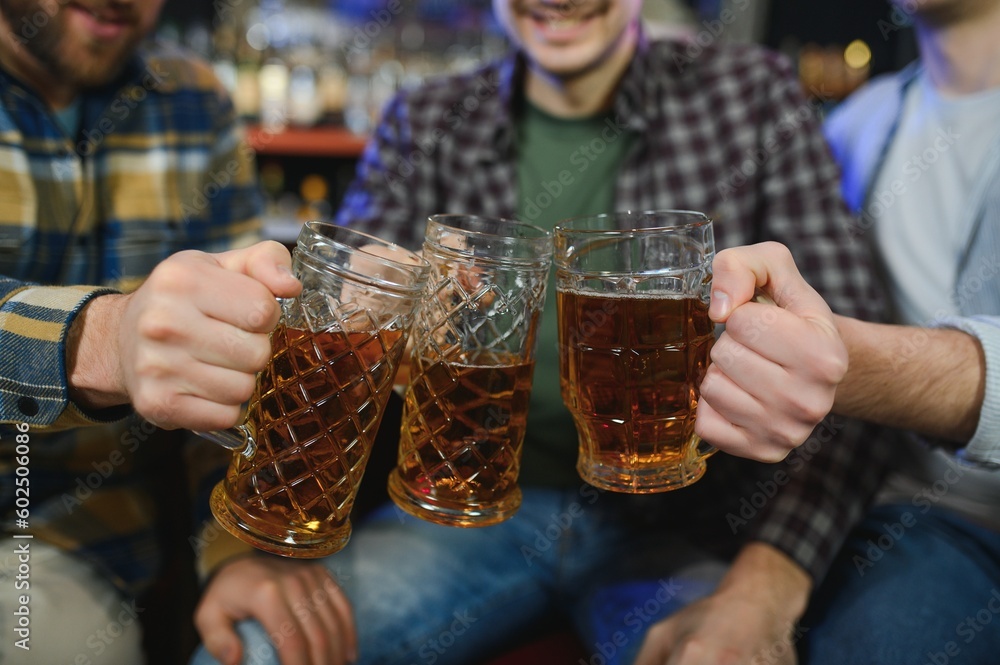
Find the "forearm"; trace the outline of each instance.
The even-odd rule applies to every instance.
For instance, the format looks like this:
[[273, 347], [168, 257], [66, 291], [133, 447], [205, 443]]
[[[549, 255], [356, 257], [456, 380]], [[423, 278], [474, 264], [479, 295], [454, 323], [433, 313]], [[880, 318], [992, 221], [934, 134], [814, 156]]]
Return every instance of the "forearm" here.
[[985, 394], [985, 359], [979, 342], [972, 336], [957, 330], [876, 324], [838, 316], [835, 321], [849, 352], [849, 369], [836, 394], [833, 412], [890, 426], [913, 430], [930, 437], [965, 443], [974, 434]]

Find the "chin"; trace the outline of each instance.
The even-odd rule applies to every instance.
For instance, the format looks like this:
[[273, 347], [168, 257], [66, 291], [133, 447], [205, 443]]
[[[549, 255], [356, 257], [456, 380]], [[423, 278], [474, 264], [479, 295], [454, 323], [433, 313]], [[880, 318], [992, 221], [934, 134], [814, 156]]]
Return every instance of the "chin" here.
[[101, 49], [97, 51], [82, 45], [81, 49], [65, 51], [60, 59], [59, 69], [64, 77], [72, 81], [79, 87], [84, 89], [100, 87], [113, 81], [121, 73], [134, 49], [130, 48]]
[[968, 0], [964, 1], [950, 0], [893, 0], [893, 5], [914, 16], [919, 20], [929, 25], [940, 27], [945, 27], [980, 17], [996, 8], [998, 3], [994, 0]]
[[531, 62], [538, 68], [551, 75], [559, 77], [569, 77], [592, 70], [600, 64], [608, 51], [608, 45], [590, 42], [573, 44], [557, 45], [546, 43], [540, 43], [529, 38], [521, 42], [522, 48]]

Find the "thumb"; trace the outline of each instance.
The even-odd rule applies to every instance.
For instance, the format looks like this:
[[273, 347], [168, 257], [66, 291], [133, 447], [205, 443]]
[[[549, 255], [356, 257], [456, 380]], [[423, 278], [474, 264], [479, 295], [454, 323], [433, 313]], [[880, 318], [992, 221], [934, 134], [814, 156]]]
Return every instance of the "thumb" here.
[[769, 297], [778, 306], [805, 318], [830, 318], [832, 314], [826, 302], [801, 276], [788, 249], [776, 241], [727, 249], [718, 253], [713, 262], [712, 292], [709, 313], [711, 320], [724, 323], [736, 308], [754, 299], [755, 295], [762, 294]]
[[278, 298], [294, 297], [301, 291], [301, 284], [291, 273], [291, 255], [283, 245], [274, 241], [264, 241], [244, 249], [233, 250], [214, 255], [221, 267], [244, 274], [263, 284]]

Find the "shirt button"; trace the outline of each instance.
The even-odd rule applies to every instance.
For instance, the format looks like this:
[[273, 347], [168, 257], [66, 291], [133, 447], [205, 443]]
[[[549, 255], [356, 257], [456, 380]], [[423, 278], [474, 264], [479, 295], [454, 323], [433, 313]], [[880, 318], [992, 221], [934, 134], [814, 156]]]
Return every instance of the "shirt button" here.
[[18, 408], [24, 416], [33, 417], [39, 412], [39, 405], [35, 399], [28, 397], [20, 397], [17, 403]]

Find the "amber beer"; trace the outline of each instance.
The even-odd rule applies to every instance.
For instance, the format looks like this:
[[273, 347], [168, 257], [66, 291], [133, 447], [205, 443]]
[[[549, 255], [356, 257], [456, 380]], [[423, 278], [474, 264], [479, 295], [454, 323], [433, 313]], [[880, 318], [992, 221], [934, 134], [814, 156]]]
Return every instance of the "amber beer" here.
[[244, 419], [232, 428], [196, 433], [234, 452], [226, 478], [216, 485], [211, 496], [211, 510], [221, 526], [234, 536], [258, 548], [285, 556], [310, 558], [329, 555], [345, 547], [351, 531], [349, 515], [412, 323], [431, 265], [419, 255], [360, 231], [324, 222], [308, 221], [300, 229], [292, 255], [292, 273], [302, 284], [298, 296], [280, 299], [281, 319], [270, 335], [272, 358], [260, 373]]
[[537, 326], [543, 308], [552, 248], [551, 234], [542, 228], [514, 220], [464, 215], [434, 215], [428, 219], [422, 251], [431, 268], [424, 298], [415, 313], [410, 375], [405, 394], [397, 464], [389, 476], [389, 496], [401, 510], [432, 523], [463, 527], [489, 526], [510, 518], [520, 506], [522, 495], [517, 483], [534, 364]]
[[[239, 457], [236, 464], [230, 466], [226, 481], [213, 492], [213, 509], [222, 519], [231, 514], [260, 534], [277, 542], [288, 542], [290, 537], [300, 544], [294, 555], [308, 556], [310, 538], [316, 538], [316, 557], [339, 549], [350, 535], [349, 515], [378, 427], [404, 340], [402, 330], [347, 332], [333, 330], [315, 333], [280, 324], [271, 335], [272, 359], [260, 376], [248, 407], [247, 426], [255, 435], [258, 450], [251, 458]], [[289, 553], [256, 536], [255, 546], [279, 554]]]
[[[502, 521], [520, 505], [520, 495], [517, 480], [528, 407], [534, 360], [525, 361], [517, 355], [482, 351], [466, 353], [455, 359], [428, 359], [415, 356], [406, 393], [397, 469], [390, 477], [389, 489], [404, 509], [435, 523], [457, 526], [477, 526]], [[415, 511], [407, 507], [415, 504], [429, 507], [429, 511]], [[495, 515], [485, 520], [480, 513], [487, 509]]]
[[653, 293], [628, 294], [584, 292], [560, 289], [557, 293], [560, 331], [560, 365], [562, 398], [576, 420], [581, 449], [579, 470], [584, 480], [603, 488], [639, 493], [661, 491], [692, 483], [703, 474], [705, 466], [697, 451], [699, 443], [694, 427], [700, 383], [709, 364], [709, 353], [714, 340], [713, 325], [708, 316], [708, 304], [699, 298]]

